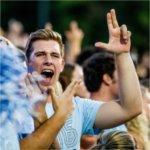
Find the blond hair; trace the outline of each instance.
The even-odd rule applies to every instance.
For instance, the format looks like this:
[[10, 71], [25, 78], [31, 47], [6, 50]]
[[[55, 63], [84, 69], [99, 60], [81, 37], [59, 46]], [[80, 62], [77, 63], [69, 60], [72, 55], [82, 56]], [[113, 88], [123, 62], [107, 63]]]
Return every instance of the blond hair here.
[[28, 61], [30, 60], [30, 56], [33, 51], [32, 45], [34, 41], [41, 40], [53, 40], [57, 42], [58, 42], [58, 43], [60, 47], [60, 52], [62, 57], [64, 57], [64, 46], [62, 40], [62, 38], [60, 34], [54, 31], [46, 29], [40, 29], [36, 31], [32, 33], [31, 33], [27, 43], [26, 47], [25, 51], [26, 49], [26, 56]]
[[124, 131], [114, 130], [115, 131], [105, 132], [101, 134], [100, 133], [100, 137], [98, 141], [98, 145], [93, 148], [93, 150], [95, 149], [104, 150], [129, 150], [130, 149], [134, 150], [136, 149], [136, 145], [135, 141], [131, 135]]

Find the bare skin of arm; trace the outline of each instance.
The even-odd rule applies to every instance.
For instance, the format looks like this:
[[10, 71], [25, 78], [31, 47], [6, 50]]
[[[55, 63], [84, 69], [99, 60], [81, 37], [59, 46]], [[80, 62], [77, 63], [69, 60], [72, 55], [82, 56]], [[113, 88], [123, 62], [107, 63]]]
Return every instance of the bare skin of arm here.
[[75, 62], [75, 58], [76, 60], [77, 55], [79, 55], [81, 51], [81, 46], [84, 35], [83, 31], [79, 28], [77, 23], [76, 21], [72, 21], [70, 24], [70, 30], [65, 33], [67, 38], [69, 49], [68, 53], [66, 55], [66, 62], [69, 63], [74, 64]]
[[142, 98], [138, 79], [132, 60], [130, 56], [130, 48], [131, 44], [130, 40], [131, 32], [127, 30], [127, 29], [126, 25], [121, 25], [123, 26], [119, 27], [118, 22], [116, 18], [115, 10], [113, 9], [108, 13], [107, 14], [107, 21], [109, 33], [109, 41], [110, 42], [106, 43], [99, 42], [95, 44], [96, 46], [104, 49], [107, 51], [113, 52], [115, 53], [115, 57], [118, 74], [119, 79], [120, 99], [120, 104], [115, 102], [110, 102], [102, 105], [99, 110], [96, 117], [95, 126], [102, 129], [106, 128], [110, 128], [121, 124], [131, 119], [141, 113], [142, 109]]
[[25, 138], [20, 141], [20, 146], [21, 150], [38, 150], [45, 149], [43, 150], [49, 149], [49, 148], [55, 140], [58, 133], [64, 124], [68, 116], [73, 110], [73, 106], [72, 99], [76, 89], [79, 83], [79, 81], [73, 81], [68, 87], [64, 93], [59, 97], [56, 97], [56, 95], [54, 90], [51, 86], [50, 91], [52, 91], [48, 93], [50, 93], [48, 96], [47, 101], [52, 101], [53, 107], [55, 112], [53, 116], [44, 122], [31, 134]]

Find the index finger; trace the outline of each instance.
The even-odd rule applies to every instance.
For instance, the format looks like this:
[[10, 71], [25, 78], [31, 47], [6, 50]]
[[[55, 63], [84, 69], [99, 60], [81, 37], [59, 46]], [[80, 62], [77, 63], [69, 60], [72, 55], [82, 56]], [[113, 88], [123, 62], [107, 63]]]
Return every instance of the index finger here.
[[113, 28], [112, 20], [111, 15], [110, 13], [107, 13], [107, 21], [108, 29], [110, 32]]
[[49, 87], [48, 89], [48, 93], [47, 102], [52, 102], [52, 103], [54, 110], [56, 110], [58, 106], [57, 95], [56, 97], [55, 91], [53, 87]]
[[77, 84], [79, 84], [80, 81], [75, 80], [71, 82], [64, 92], [65, 95], [69, 95], [74, 93], [75, 88]]

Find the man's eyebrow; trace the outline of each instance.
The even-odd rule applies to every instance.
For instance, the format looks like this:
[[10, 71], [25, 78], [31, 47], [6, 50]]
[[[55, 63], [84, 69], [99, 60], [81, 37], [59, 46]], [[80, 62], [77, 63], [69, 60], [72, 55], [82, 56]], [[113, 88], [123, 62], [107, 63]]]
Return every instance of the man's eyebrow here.
[[[34, 54], [41, 53], [48, 53], [46, 51], [42, 50], [35, 50]], [[51, 54], [62, 55], [58, 52], [54, 52], [56, 51], [52, 52], [50, 52]]]
[[51, 54], [53, 54], [62, 55], [60, 53], [56, 52], [51, 52]]
[[43, 50], [34, 50], [34, 53], [42, 52], [46, 52]]

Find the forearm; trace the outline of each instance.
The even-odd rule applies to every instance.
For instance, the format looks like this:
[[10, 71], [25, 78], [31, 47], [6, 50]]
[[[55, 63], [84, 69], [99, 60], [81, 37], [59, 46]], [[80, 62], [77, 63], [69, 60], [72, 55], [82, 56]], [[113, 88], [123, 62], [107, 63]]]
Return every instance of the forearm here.
[[120, 54], [116, 54], [116, 62], [118, 73], [119, 82], [120, 94], [121, 105], [125, 111], [134, 116], [140, 113], [142, 108], [142, 99], [139, 82], [138, 79], [133, 62], [131, 58], [129, 53], [122, 53]]
[[20, 146], [21, 150], [27, 150], [25, 149], [32, 150], [37, 149], [35, 150], [45, 149], [45, 150], [49, 148], [55, 139], [59, 131], [62, 127], [64, 125], [66, 118], [66, 116], [61, 116], [63, 115], [57, 113], [55, 114], [51, 117], [51, 118], [46, 121], [36, 130], [30, 135], [20, 141]]
[[68, 54], [67, 58], [68, 62], [74, 63], [77, 56], [80, 54], [81, 50], [81, 42], [69, 42], [69, 50], [67, 56]]

